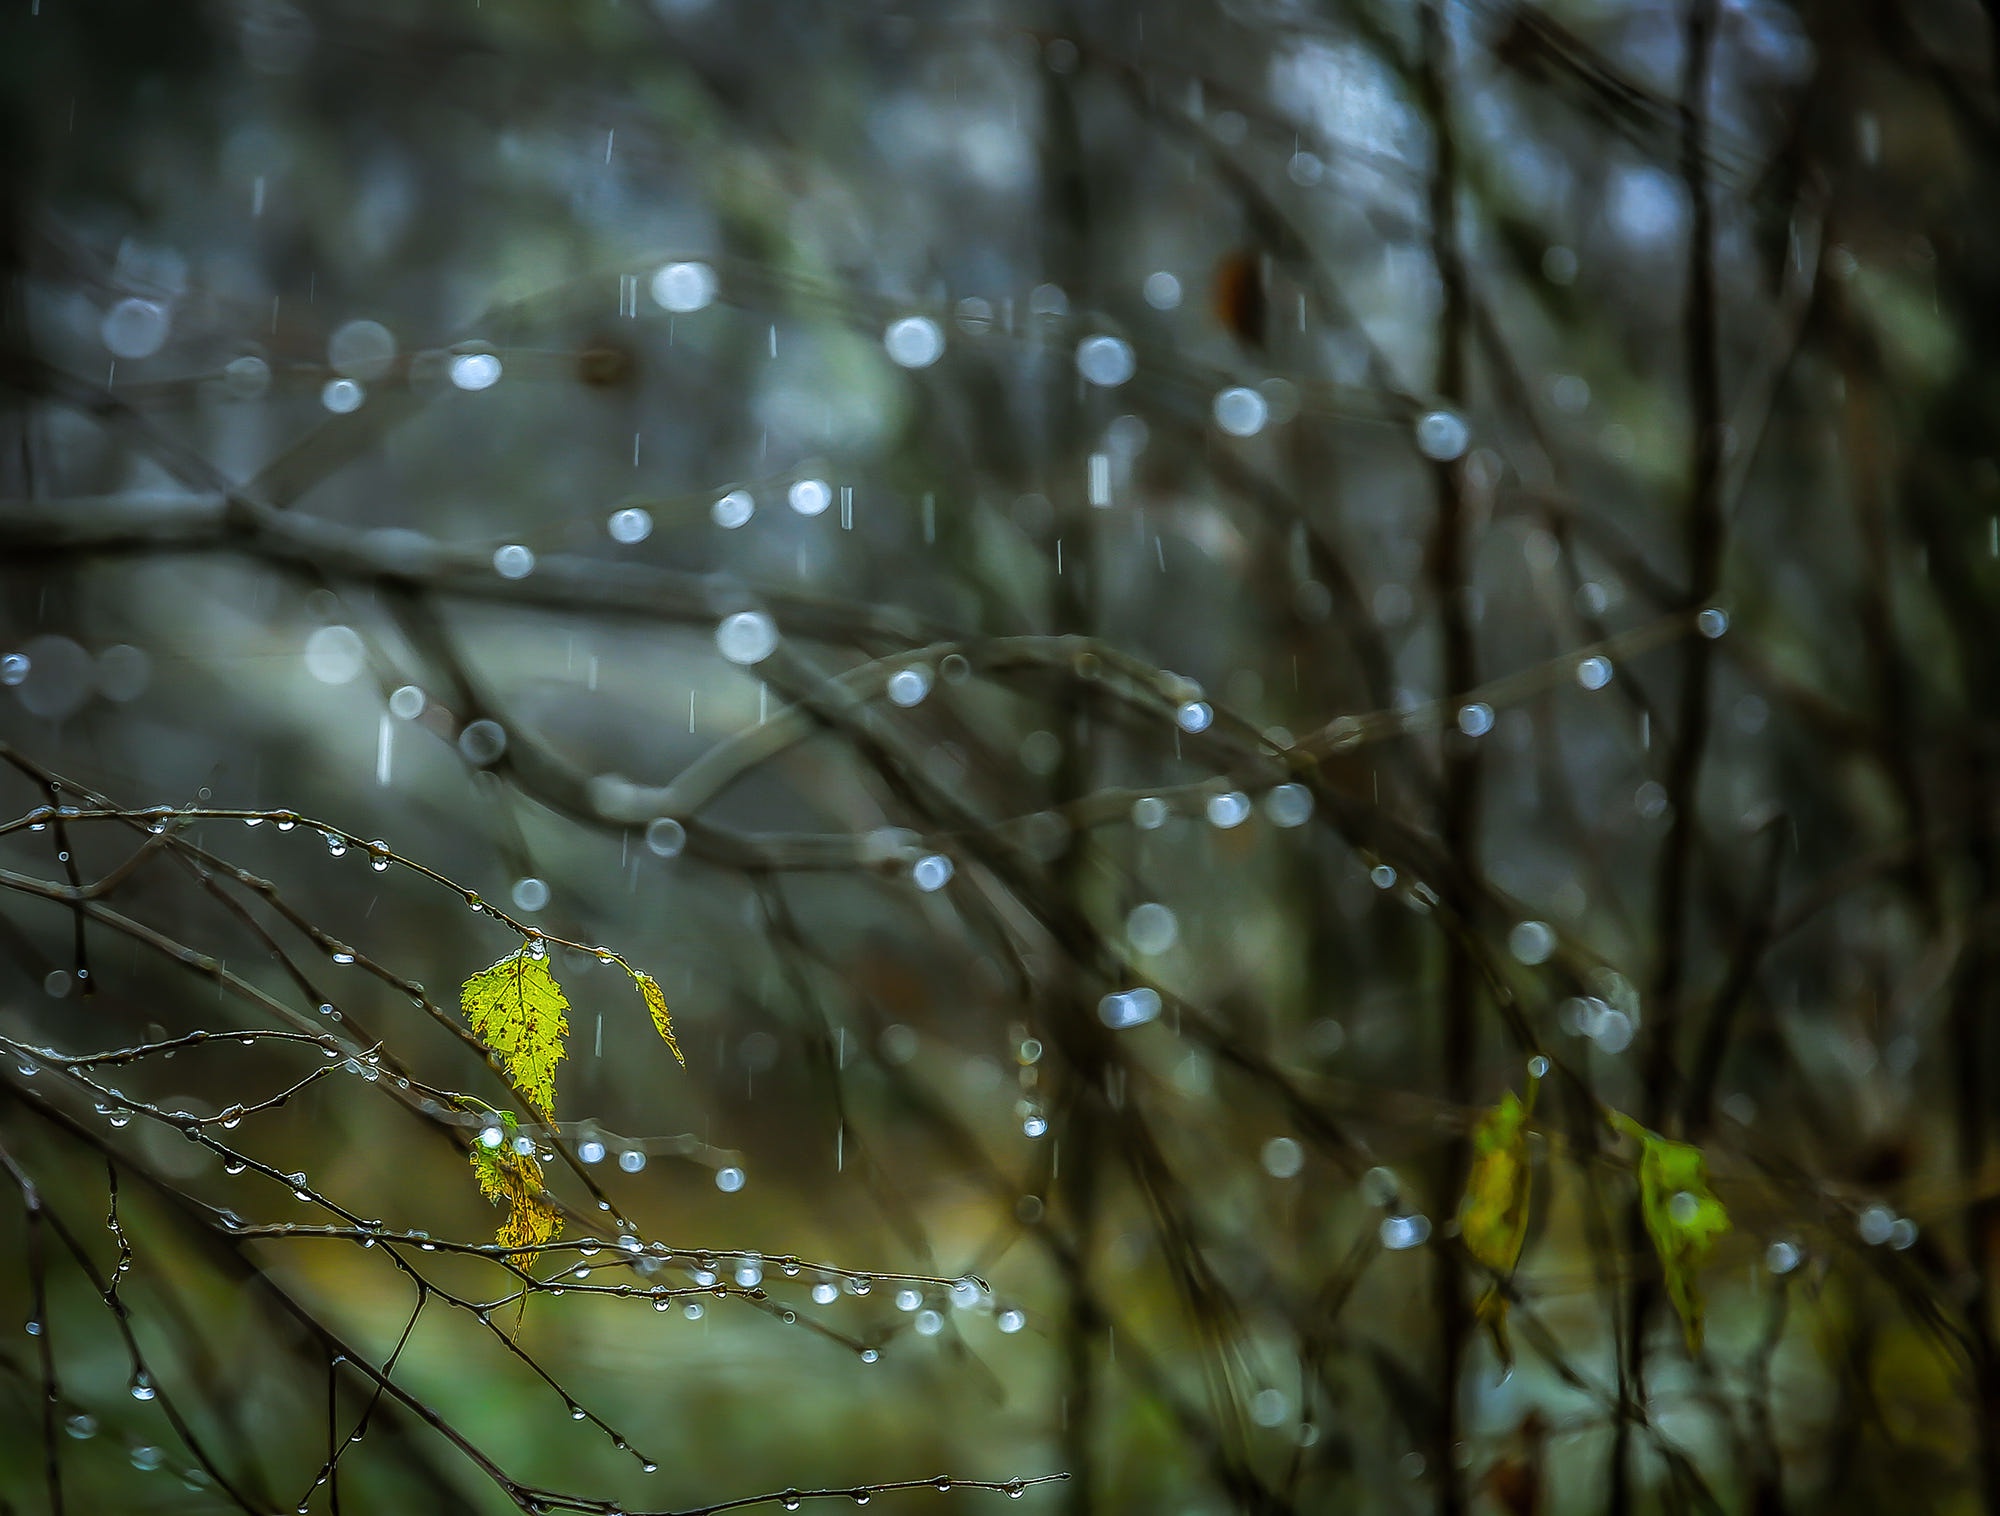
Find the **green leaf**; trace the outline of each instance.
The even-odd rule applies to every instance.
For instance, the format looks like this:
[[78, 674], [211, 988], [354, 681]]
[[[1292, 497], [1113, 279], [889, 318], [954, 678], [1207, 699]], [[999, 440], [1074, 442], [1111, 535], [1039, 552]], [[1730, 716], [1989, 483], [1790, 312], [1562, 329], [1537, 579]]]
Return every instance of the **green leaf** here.
[[[1498, 1104], [1483, 1116], [1472, 1133], [1472, 1162], [1459, 1212], [1461, 1235], [1469, 1256], [1501, 1278], [1512, 1276], [1525, 1241], [1532, 1174], [1527, 1147], [1527, 1107], [1509, 1090]], [[1496, 1281], [1483, 1292], [1475, 1308], [1480, 1320], [1487, 1326], [1503, 1364], [1513, 1361], [1506, 1331], [1507, 1300]]]
[[1668, 1140], [1624, 1116], [1615, 1116], [1614, 1123], [1641, 1142], [1638, 1169], [1641, 1212], [1660, 1263], [1670, 1299], [1681, 1319], [1690, 1355], [1700, 1354], [1704, 1322], [1703, 1302], [1696, 1274], [1711, 1253], [1716, 1239], [1732, 1229], [1726, 1209], [1709, 1188], [1705, 1159], [1697, 1147]]
[[510, 1111], [497, 1113], [503, 1140], [492, 1148], [482, 1140], [474, 1141], [469, 1156], [482, 1195], [494, 1204], [505, 1204], [510, 1212], [495, 1236], [502, 1247], [525, 1250], [529, 1256], [521, 1262], [532, 1261], [533, 1251], [553, 1240], [562, 1230], [562, 1217], [547, 1200], [542, 1168], [534, 1155], [518, 1153], [513, 1146], [519, 1123]]
[[554, 1121], [555, 1066], [565, 1055], [568, 1002], [542, 956], [525, 947], [466, 980], [461, 991], [462, 1011], [475, 1036], [498, 1056], [511, 1084], [543, 1121]]
[[680, 1064], [685, 1067], [685, 1058], [678, 1045], [662, 989], [652, 977], [642, 972], [630, 971], [636, 985], [640, 991], [657, 1030]]

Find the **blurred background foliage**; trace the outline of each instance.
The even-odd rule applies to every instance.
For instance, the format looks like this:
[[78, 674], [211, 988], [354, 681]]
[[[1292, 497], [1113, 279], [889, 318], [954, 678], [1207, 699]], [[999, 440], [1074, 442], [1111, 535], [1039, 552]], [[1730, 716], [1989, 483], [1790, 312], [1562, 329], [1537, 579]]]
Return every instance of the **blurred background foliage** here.
[[[9, 1510], [650, 1511], [899, 1480], [1070, 1477], [1015, 1493], [1072, 1512], [2000, 1511], [2000, 1348], [1994, 1315], [2000, 474], [1993, 459], [2000, 169], [1994, 17], [1971, 0], [1555, 0], [861, 3], [13, 0], [0, 33], [0, 735], [11, 754], [0, 846], [0, 1324], [0, 1505]], [[572, 1027], [552, 1125], [538, 1125], [454, 1027], [458, 983], [521, 944], [509, 922], [549, 936]], [[1493, 1277], [1457, 1234], [1474, 1121], [1542, 1069], [1508, 1366], [1471, 1311]], [[1733, 1226], [1700, 1270], [1708, 1333], [1693, 1357], [1662, 1286], [1613, 1111], [1700, 1149]], [[497, 1226], [465, 1157], [500, 1107], [538, 1141], [569, 1228], [523, 1280], [477, 1251]], [[678, 1066], [597, 944], [660, 979], [688, 1062]]]

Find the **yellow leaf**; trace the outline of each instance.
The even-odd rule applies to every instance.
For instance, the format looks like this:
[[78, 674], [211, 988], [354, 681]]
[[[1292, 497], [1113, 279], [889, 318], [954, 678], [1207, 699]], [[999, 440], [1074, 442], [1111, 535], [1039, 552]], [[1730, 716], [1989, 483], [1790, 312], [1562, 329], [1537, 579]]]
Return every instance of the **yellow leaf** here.
[[466, 980], [461, 992], [462, 1011], [474, 1034], [499, 1057], [510, 1082], [542, 1120], [553, 1121], [555, 1065], [565, 1056], [564, 1040], [569, 1030], [566, 998], [550, 972], [545, 955], [537, 955], [525, 947]]
[[644, 973], [634, 971], [632, 976], [643, 997], [657, 1030], [680, 1064], [685, 1065], [685, 1058], [678, 1046], [663, 992], [656, 980]]
[[[1512, 1276], [1525, 1240], [1532, 1172], [1527, 1149], [1527, 1108], [1510, 1090], [1479, 1122], [1472, 1135], [1472, 1162], [1459, 1212], [1461, 1235], [1469, 1256], [1501, 1278]], [[1502, 1362], [1512, 1363], [1506, 1331], [1507, 1300], [1496, 1281], [1483, 1292], [1475, 1308], [1480, 1319], [1489, 1329]]]
[[1668, 1294], [1681, 1320], [1690, 1355], [1700, 1354], [1705, 1311], [1696, 1273], [1712, 1251], [1716, 1239], [1732, 1229], [1727, 1211], [1709, 1187], [1705, 1161], [1699, 1148], [1667, 1139], [1620, 1115], [1614, 1122], [1641, 1142], [1638, 1170], [1642, 1218], [1659, 1258]]
[[494, 1204], [505, 1204], [510, 1212], [495, 1236], [502, 1247], [525, 1250], [524, 1264], [532, 1260], [533, 1251], [561, 1234], [562, 1217], [547, 1200], [541, 1165], [533, 1155], [517, 1152], [514, 1145], [518, 1122], [511, 1113], [499, 1113], [501, 1141], [490, 1148], [483, 1139], [474, 1142], [469, 1156], [482, 1195]]

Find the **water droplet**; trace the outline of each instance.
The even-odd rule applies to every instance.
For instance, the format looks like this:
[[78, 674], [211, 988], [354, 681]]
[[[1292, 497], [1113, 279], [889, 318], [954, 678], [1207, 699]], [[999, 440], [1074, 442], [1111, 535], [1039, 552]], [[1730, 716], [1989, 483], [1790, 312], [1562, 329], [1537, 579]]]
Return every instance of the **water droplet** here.
[[606, 1147], [602, 1142], [595, 1139], [587, 1139], [578, 1145], [577, 1154], [580, 1161], [586, 1165], [595, 1164], [602, 1161], [606, 1155]]
[[1160, 270], [1147, 275], [1142, 287], [1143, 297], [1148, 305], [1156, 310], [1164, 311], [1178, 307], [1182, 299], [1182, 288], [1180, 280], [1171, 272]]
[[735, 1193], [743, 1189], [746, 1179], [745, 1172], [741, 1167], [729, 1166], [718, 1170], [715, 1176], [715, 1186], [724, 1193]]
[[996, 1318], [996, 1325], [1001, 1333], [1011, 1335], [1020, 1332], [1026, 1325], [1026, 1315], [1017, 1308], [1009, 1308], [999, 1312]]
[[659, 817], [650, 822], [645, 831], [645, 842], [650, 851], [661, 857], [676, 857], [682, 852], [686, 844], [686, 832], [684, 826], [678, 821], [668, 817]]
[[1551, 1066], [1550, 1060], [1545, 1056], [1538, 1054], [1531, 1057], [1527, 1063], [1527, 1068], [1531, 1077], [1538, 1079], [1548, 1076]]
[[1138, 1026], [1155, 1020], [1161, 1012], [1162, 1002], [1158, 992], [1146, 985], [1130, 990], [1109, 992], [1100, 1001], [1098, 1009], [1100, 1021], [1106, 1026], [1115, 1029], [1124, 1029]]
[[943, 1317], [937, 1310], [928, 1309], [918, 1312], [912, 1324], [919, 1335], [929, 1337], [939, 1335], [943, 1326]]
[[1863, 1208], [1857, 1219], [1857, 1231], [1862, 1240], [1869, 1245], [1879, 1245], [1888, 1241], [1893, 1231], [1896, 1218], [1893, 1212], [1886, 1207], [1876, 1204]]
[[128, 1388], [132, 1398], [141, 1401], [150, 1401], [156, 1398], [157, 1391], [147, 1373], [141, 1369], [133, 1375]]
[[717, 648], [728, 661], [741, 665], [756, 665], [775, 652], [778, 640], [778, 628], [768, 615], [759, 611], [742, 611], [728, 616], [719, 624], [716, 634]]
[[1205, 813], [1210, 823], [1220, 829], [1231, 829], [1239, 825], [1250, 816], [1252, 808], [1248, 795], [1240, 791], [1230, 791], [1212, 796], [1206, 804]]
[[1716, 607], [1709, 607], [1702, 610], [1697, 617], [1697, 626], [1702, 636], [1710, 640], [1719, 639], [1727, 632], [1729, 625], [1729, 618], [1726, 612]]
[[492, 556], [492, 563], [495, 570], [501, 577], [511, 580], [520, 580], [531, 574], [535, 568], [536, 558], [532, 550], [521, 544], [508, 544], [496, 549]]
[[647, 1155], [639, 1149], [631, 1148], [620, 1153], [618, 1161], [619, 1168], [626, 1173], [637, 1173], [645, 1168], [647, 1161]]
[[1605, 1053], [1614, 1055], [1622, 1052], [1630, 1046], [1635, 1033], [1634, 1023], [1629, 1015], [1591, 996], [1582, 1002], [1586, 1009], [1581, 1030]]
[[1914, 1244], [1918, 1235], [1918, 1228], [1912, 1220], [1906, 1217], [1899, 1217], [1891, 1228], [1888, 1241], [1891, 1248], [1899, 1251], [1906, 1250]]
[[669, 263], [658, 270], [651, 281], [650, 290], [653, 299], [665, 310], [678, 314], [698, 311], [713, 303], [719, 284], [713, 269], [704, 263], [688, 261]]
[[1131, 379], [1136, 370], [1135, 354], [1131, 346], [1117, 337], [1099, 334], [1086, 337], [1076, 346], [1075, 361], [1078, 372], [1091, 384], [1108, 388], [1120, 386]]
[[718, 526], [733, 530], [746, 524], [754, 514], [755, 504], [753, 496], [747, 491], [736, 489], [728, 492], [717, 499], [713, 504], [710, 511], [711, 518]]
[[373, 320], [355, 320], [344, 323], [332, 333], [328, 343], [328, 362], [334, 372], [344, 378], [371, 382], [385, 377], [391, 371], [397, 352], [396, 338], [388, 328]]
[[16, 651], [0, 657], [0, 686], [13, 687], [20, 685], [28, 676], [32, 667], [31, 658]]
[[886, 683], [886, 693], [891, 702], [900, 707], [913, 707], [925, 699], [931, 688], [931, 675], [928, 667], [918, 664], [897, 671], [890, 676]]
[[1304, 1150], [1296, 1140], [1286, 1137], [1276, 1137], [1265, 1143], [1260, 1156], [1262, 1165], [1266, 1172], [1275, 1178], [1286, 1179], [1294, 1177], [1302, 1170], [1304, 1162]]
[[896, 1308], [907, 1313], [916, 1311], [922, 1305], [923, 1296], [918, 1290], [906, 1286], [898, 1290], [895, 1299]]
[[1024, 1118], [1022, 1124], [1023, 1135], [1031, 1139], [1038, 1139], [1047, 1134], [1049, 1127], [1047, 1119], [1038, 1113], [1031, 1113]]
[[304, 649], [304, 659], [308, 673], [316, 680], [331, 685], [341, 685], [353, 681], [366, 666], [366, 646], [359, 634], [346, 625], [329, 625], [317, 629], [307, 639]]
[[136, 699], [149, 685], [151, 673], [151, 659], [142, 649], [126, 644], [115, 644], [104, 649], [96, 659], [96, 681], [99, 691], [107, 699], [121, 703]]
[[77, 1440], [88, 1440], [97, 1434], [98, 1424], [95, 1418], [88, 1414], [78, 1414], [68, 1418], [65, 1424], [65, 1428], [69, 1436]]
[[499, 723], [490, 719], [482, 718], [468, 723], [461, 731], [457, 740], [457, 745], [463, 757], [475, 766], [484, 767], [495, 763], [505, 753], [507, 745], [507, 732]]
[[413, 720], [422, 714], [427, 707], [428, 702], [423, 690], [416, 685], [408, 684], [397, 688], [389, 698], [389, 708], [392, 715], [404, 720]]
[[1157, 797], [1142, 797], [1133, 803], [1131, 815], [1134, 825], [1143, 830], [1154, 830], [1164, 825], [1171, 814], [1167, 803]]
[[1528, 966], [1536, 966], [1547, 962], [1554, 952], [1556, 940], [1553, 930], [1544, 922], [1537, 920], [1527, 920], [1518, 923], [1510, 930], [1508, 941], [1510, 951], [1517, 961]]
[[514, 905], [523, 912], [535, 912], [544, 909], [550, 901], [550, 889], [546, 882], [537, 877], [524, 877], [515, 882], [511, 890], [511, 898]]
[[1126, 935], [1135, 952], [1148, 955], [1157, 955], [1171, 950], [1178, 938], [1178, 922], [1174, 912], [1169, 907], [1157, 902], [1146, 902], [1134, 907], [1128, 914], [1126, 922]]
[[1606, 686], [1613, 678], [1613, 664], [1606, 658], [1594, 655], [1580, 659], [1576, 667], [1575, 676], [1579, 685], [1586, 690], [1597, 690]]
[[787, 498], [791, 509], [802, 516], [815, 517], [825, 512], [832, 502], [833, 494], [829, 485], [823, 480], [816, 478], [804, 478], [794, 482], [789, 488]]
[[1188, 733], [1198, 733], [1207, 729], [1213, 722], [1213, 710], [1205, 701], [1193, 700], [1184, 703], [1178, 707], [1175, 718], [1177, 726]]
[[780, 1495], [780, 1501], [783, 1508], [788, 1511], [794, 1511], [799, 1509], [802, 1503], [802, 1499], [797, 1489], [787, 1489]]
[[335, 414], [348, 414], [358, 409], [365, 400], [365, 388], [359, 383], [350, 379], [341, 378], [328, 381], [321, 390], [321, 403], [326, 410]]
[[170, 310], [160, 303], [133, 297], [118, 301], [107, 310], [100, 321], [100, 336], [106, 348], [117, 358], [134, 360], [152, 356], [165, 344], [171, 324]]
[[920, 316], [908, 316], [891, 323], [884, 334], [884, 347], [893, 362], [906, 368], [918, 369], [932, 365], [942, 356], [945, 344], [942, 332], [935, 322]]
[[1416, 424], [1415, 437], [1419, 451], [1427, 458], [1437, 462], [1449, 462], [1463, 455], [1469, 444], [1469, 429], [1462, 418], [1449, 410], [1434, 410], [1422, 416]]
[[1266, 816], [1273, 825], [1283, 828], [1294, 828], [1305, 824], [1312, 815], [1314, 804], [1311, 790], [1303, 784], [1288, 782], [1274, 787], [1265, 797], [1264, 808]]
[[1774, 1275], [1788, 1274], [1797, 1268], [1802, 1259], [1801, 1250], [1792, 1242], [1781, 1240], [1770, 1244], [1766, 1251], [1765, 1260], [1767, 1269]]
[[1273, 1428], [1284, 1424], [1291, 1415], [1291, 1404], [1289, 1398], [1281, 1391], [1274, 1388], [1267, 1388], [1254, 1395], [1251, 1404], [1251, 1419], [1259, 1426]]
[[938, 891], [953, 877], [954, 867], [952, 860], [944, 854], [930, 854], [919, 859], [912, 868], [912, 878], [918, 889], [927, 893]]
[[1457, 724], [1461, 732], [1468, 737], [1480, 737], [1490, 732], [1494, 724], [1494, 713], [1492, 707], [1484, 702], [1472, 702], [1460, 707], [1457, 713]]
[[1269, 406], [1264, 396], [1255, 389], [1239, 386], [1223, 389], [1213, 400], [1213, 413], [1217, 426], [1227, 434], [1238, 437], [1254, 436], [1264, 428], [1269, 418]]
[[449, 372], [451, 383], [461, 391], [474, 392], [486, 390], [496, 384], [502, 376], [502, 362], [496, 355], [488, 353], [467, 353], [456, 356], [451, 363]]
[[1382, 1245], [1389, 1250], [1406, 1250], [1420, 1245], [1429, 1237], [1431, 1230], [1430, 1221], [1420, 1214], [1385, 1217], [1380, 1224], [1378, 1232]]
[[148, 1472], [156, 1470], [162, 1466], [165, 1454], [157, 1446], [143, 1445], [131, 1449], [130, 1462], [135, 1469]]
[[839, 1288], [830, 1281], [820, 1281], [811, 1288], [811, 1297], [816, 1304], [829, 1305], [839, 1298]]
[[269, 390], [271, 379], [269, 366], [263, 359], [254, 355], [242, 355], [224, 365], [222, 375], [224, 392], [231, 398], [246, 401], [260, 398]]
[[639, 507], [626, 507], [612, 513], [607, 522], [607, 532], [614, 541], [624, 545], [633, 545], [643, 541], [651, 535], [654, 524], [651, 512]]
[[348, 850], [349, 846], [345, 838], [336, 832], [328, 831], [321, 834], [329, 856], [336, 858], [343, 857]]

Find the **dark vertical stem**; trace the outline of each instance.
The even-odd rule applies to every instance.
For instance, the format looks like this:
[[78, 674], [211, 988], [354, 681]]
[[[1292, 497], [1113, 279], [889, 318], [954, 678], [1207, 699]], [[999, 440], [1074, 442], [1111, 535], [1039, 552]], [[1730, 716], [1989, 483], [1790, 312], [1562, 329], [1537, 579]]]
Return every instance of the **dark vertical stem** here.
[[37, 1349], [42, 1381], [41, 1416], [45, 1471], [51, 1516], [63, 1516], [64, 1502], [60, 1466], [60, 1439], [57, 1425], [60, 1393], [56, 1374], [50, 1317], [47, 1298], [42, 1202], [31, 1180], [24, 1185], [27, 1231], [26, 1242], [32, 1293], [32, 1317], [37, 1335]]
[[[1422, 12], [1421, 92], [1433, 134], [1435, 153], [1429, 200], [1433, 256], [1441, 289], [1435, 390], [1445, 405], [1464, 407], [1471, 307], [1456, 218], [1457, 158], [1448, 91], [1449, 44], [1440, 7], [1427, 5]], [[1462, 458], [1432, 464], [1436, 512], [1428, 569], [1442, 627], [1441, 685], [1453, 704], [1478, 683], [1469, 590], [1466, 480]], [[1457, 1516], [1466, 1506], [1455, 1454], [1460, 1435], [1459, 1387], [1471, 1322], [1458, 1253], [1441, 1247], [1434, 1254], [1433, 1279], [1441, 1340], [1437, 1369], [1438, 1415], [1432, 1457], [1440, 1516]], [[1459, 1108], [1471, 1105], [1476, 1052], [1477, 968], [1459, 933], [1446, 934], [1440, 1027], [1444, 1098]], [[1479, 797], [1479, 760], [1473, 743], [1448, 725], [1444, 734], [1440, 834], [1461, 878], [1474, 875]], [[1440, 1164], [1436, 1205], [1452, 1205], [1463, 1186], [1468, 1160], [1467, 1141], [1461, 1134], [1448, 1143]]]
[[[1723, 418], [1718, 346], [1714, 219], [1708, 175], [1706, 105], [1716, 18], [1716, 0], [1690, 0], [1684, 28], [1679, 118], [1682, 179], [1691, 214], [1683, 327], [1690, 426], [1690, 487], [1684, 538], [1688, 578], [1685, 608], [1691, 613], [1713, 600], [1719, 583], [1725, 534], [1722, 508]], [[1656, 962], [1644, 1027], [1642, 1108], [1644, 1123], [1655, 1128], [1664, 1120], [1675, 1094], [1677, 1036], [1688, 954], [1688, 883], [1698, 829], [1698, 788], [1711, 714], [1712, 640], [1698, 635], [1687, 646], [1664, 782], [1672, 813], [1655, 880]], [[1651, 1275], [1638, 1272], [1630, 1292], [1620, 1375], [1622, 1406], [1644, 1404], [1645, 1330], [1658, 1294]], [[1612, 1447], [1607, 1510], [1615, 1516], [1630, 1510], [1630, 1419], [1621, 1412]], [[1647, 1245], [1635, 1202], [1628, 1229], [1628, 1244], [1641, 1258]]]
[[[1052, 1187], [1078, 1265], [1068, 1284], [1062, 1344], [1061, 1439], [1070, 1479], [1064, 1487], [1065, 1509], [1083, 1516], [1100, 1505], [1095, 1450], [1099, 1392], [1097, 1341], [1105, 1326], [1089, 1284], [1099, 1220], [1104, 1088], [1111, 1064], [1090, 1052], [1095, 1041], [1070, 1037], [1062, 1042], [1072, 1083], [1060, 1136], [1067, 1162]], [[1092, 514], [1078, 490], [1083, 425], [1067, 365], [1039, 349], [1038, 340], [1030, 348], [1045, 406], [1038, 466], [1051, 461], [1067, 472], [1062, 480], [1038, 479], [1053, 503], [1055, 530], [1065, 549], [1051, 583], [1051, 618], [1058, 632], [1089, 633], [1096, 566]], [[1046, 277], [1077, 295], [1090, 281], [1091, 196], [1075, 104], [1065, 80], [1051, 76], [1045, 90], [1043, 258]], [[1056, 728], [1063, 736], [1062, 759], [1052, 779], [1050, 802], [1061, 806], [1088, 792], [1093, 784], [1089, 712], [1075, 685], [1068, 685], [1056, 712]], [[1072, 833], [1043, 885], [1059, 911], [1083, 922], [1087, 838], [1081, 831]], [[1094, 997], [1085, 978], [1084, 959], [1048, 988], [1054, 1015], [1070, 1026], [1086, 1024]], [[1057, 18], [1066, 29], [1071, 17], [1062, 9]]]

